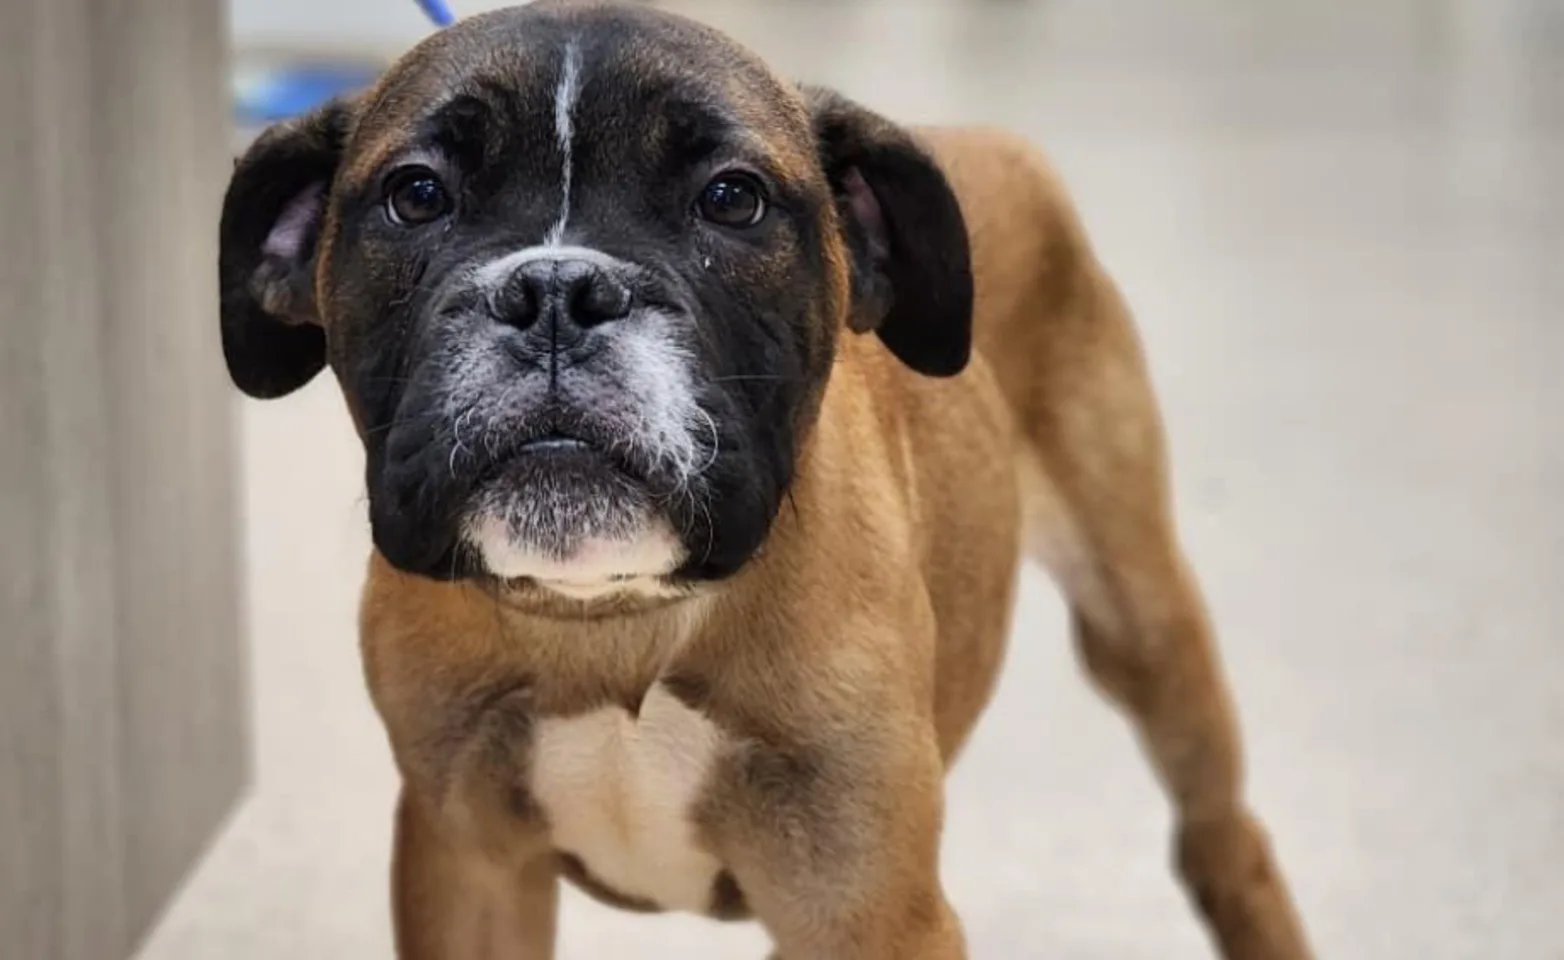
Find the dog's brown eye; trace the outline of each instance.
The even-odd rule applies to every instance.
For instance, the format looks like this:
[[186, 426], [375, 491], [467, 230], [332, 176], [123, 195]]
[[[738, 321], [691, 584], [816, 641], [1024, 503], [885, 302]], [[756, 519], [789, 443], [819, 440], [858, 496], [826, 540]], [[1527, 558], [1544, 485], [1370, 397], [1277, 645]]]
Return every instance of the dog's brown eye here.
[[429, 223], [447, 214], [451, 208], [450, 196], [437, 174], [425, 167], [412, 167], [396, 172], [387, 183], [386, 208], [389, 216], [396, 223], [413, 226]]
[[755, 178], [746, 174], [726, 174], [715, 179], [705, 187], [697, 203], [697, 211], [702, 218], [717, 225], [733, 228], [752, 227], [761, 222], [767, 213], [767, 205], [762, 186]]

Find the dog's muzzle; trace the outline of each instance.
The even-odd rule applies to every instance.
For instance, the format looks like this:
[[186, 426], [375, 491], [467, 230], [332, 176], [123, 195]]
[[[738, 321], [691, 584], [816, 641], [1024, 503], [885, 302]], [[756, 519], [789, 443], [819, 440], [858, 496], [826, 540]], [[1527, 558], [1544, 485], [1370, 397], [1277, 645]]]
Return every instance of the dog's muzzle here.
[[639, 294], [649, 284], [641, 269], [595, 250], [537, 246], [501, 257], [463, 276], [438, 303], [422, 360], [403, 417], [412, 425], [388, 439], [388, 473], [406, 497], [429, 499], [432, 487], [449, 506], [463, 567], [499, 577], [573, 582], [658, 576], [674, 571], [683, 557], [665, 507], [689, 491], [716, 443], [715, 428], [698, 403], [687, 322]]

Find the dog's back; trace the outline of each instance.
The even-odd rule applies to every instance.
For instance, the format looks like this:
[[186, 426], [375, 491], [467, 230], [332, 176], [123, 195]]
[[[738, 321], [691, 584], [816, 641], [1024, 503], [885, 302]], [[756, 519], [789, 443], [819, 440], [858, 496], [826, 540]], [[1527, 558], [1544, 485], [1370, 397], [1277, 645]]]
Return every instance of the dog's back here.
[[1085, 532], [1074, 514], [1100, 511], [1086, 499], [1108, 496], [1116, 501], [1108, 515], [1125, 514], [1123, 536], [1160, 538], [1171, 532], [1166, 506], [1163, 428], [1133, 320], [1113, 280], [1100, 264], [1065, 186], [1041, 151], [1017, 135], [992, 128], [924, 128], [917, 132], [940, 163], [962, 203], [971, 238], [976, 286], [975, 349], [993, 374], [1016, 425], [1016, 456], [1025, 511], [1029, 553], [1049, 567], [1075, 599], [1089, 598], [1107, 588], [1091, 581]]
[[1129, 715], [1176, 810], [1178, 870], [1226, 958], [1302, 960], [1311, 953], [1262, 829], [1243, 798], [1243, 765], [1236, 721], [1201, 593], [1180, 546], [1174, 519], [1163, 425], [1137, 332], [1124, 299], [1098, 260], [1060, 180], [1037, 149], [1014, 135], [988, 129], [936, 128], [917, 131], [959, 196], [970, 235], [976, 288], [975, 341], [980, 377], [990, 370], [1014, 422], [1014, 447], [1030, 553], [1048, 566], [1065, 594], [1079, 653], [1096, 684]]

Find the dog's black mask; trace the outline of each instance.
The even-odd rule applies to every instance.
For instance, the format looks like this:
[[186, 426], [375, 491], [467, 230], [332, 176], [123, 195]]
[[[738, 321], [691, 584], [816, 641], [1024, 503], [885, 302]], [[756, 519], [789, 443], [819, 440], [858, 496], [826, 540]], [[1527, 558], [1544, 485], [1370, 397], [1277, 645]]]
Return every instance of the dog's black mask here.
[[237, 385], [252, 396], [276, 397], [301, 387], [329, 362], [340, 382], [365, 444], [374, 544], [395, 567], [425, 576], [527, 578], [581, 587], [630, 579], [675, 583], [727, 576], [762, 545], [784, 498], [830, 371], [839, 328], [873, 331], [912, 368], [934, 376], [958, 373], [969, 355], [972, 284], [962, 217], [943, 175], [903, 130], [838, 96], [785, 84], [730, 39], [683, 19], [642, 9], [547, 2], [470, 19], [429, 39], [394, 66], [373, 91], [265, 132], [236, 167], [221, 224], [222, 329], [228, 366]]

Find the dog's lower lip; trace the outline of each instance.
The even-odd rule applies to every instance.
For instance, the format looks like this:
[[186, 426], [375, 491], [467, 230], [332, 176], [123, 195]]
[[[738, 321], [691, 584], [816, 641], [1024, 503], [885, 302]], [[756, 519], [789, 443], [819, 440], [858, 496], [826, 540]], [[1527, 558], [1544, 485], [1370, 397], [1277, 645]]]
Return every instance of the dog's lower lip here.
[[623, 475], [636, 482], [644, 482], [644, 474], [616, 451], [616, 445], [603, 439], [586, 438], [561, 431], [549, 430], [532, 436], [509, 447], [506, 455], [496, 457], [475, 483], [483, 484], [514, 470], [556, 470], [607, 469]]
[[564, 453], [577, 452], [589, 449], [589, 444], [582, 440], [575, 438], [556, 435], [549, 435], [529, 440], [520, 447], [522, 452], [531, 453]]

